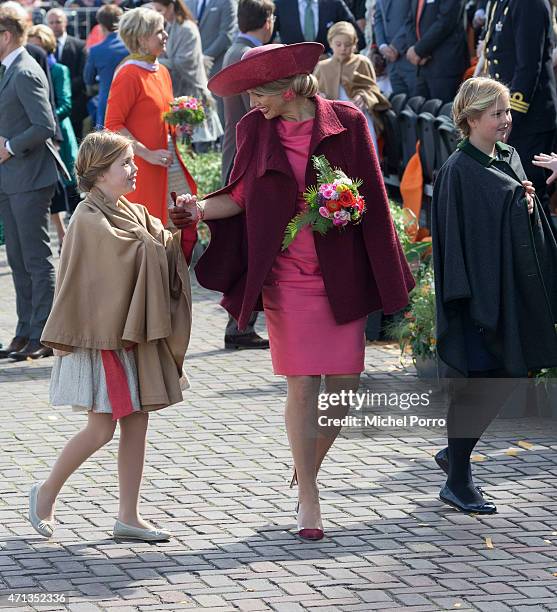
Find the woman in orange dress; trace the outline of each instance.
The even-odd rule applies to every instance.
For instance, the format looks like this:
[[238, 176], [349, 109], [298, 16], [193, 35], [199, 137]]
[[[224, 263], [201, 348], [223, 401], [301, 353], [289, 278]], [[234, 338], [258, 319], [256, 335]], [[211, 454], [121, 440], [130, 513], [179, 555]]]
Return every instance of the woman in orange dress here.
[[164, 18], [152, 9], [138, 8], [126, 12], [119, 22], [119, 34], [131, 54], [118, 66], [109, 94], [105, 125], [107, 129], [120, 133], [132, 139], [134, 144], [135, 162], [138, 167], [138, 178], [135, 190], [125, 195], [130, 201], [144, 204], [152, 215], [158, 217], [166, 226], [168, 203], [168, 168], [173, 162], [173, 153], [168, 148], [168, 128], [163, 119], [163, 113], [169, 110], [169, 104], [173, 98], [172, 84], [169, 71], [156, 60], [165, 49], [168, 36], [164, 29]]

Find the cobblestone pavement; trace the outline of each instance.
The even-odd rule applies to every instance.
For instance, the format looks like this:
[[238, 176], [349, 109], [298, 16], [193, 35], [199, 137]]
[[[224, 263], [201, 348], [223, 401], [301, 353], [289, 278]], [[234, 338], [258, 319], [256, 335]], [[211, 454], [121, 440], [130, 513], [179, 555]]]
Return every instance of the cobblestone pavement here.
[[[499, 434], [488, 436], [478, 449], [476, 473], [498, 506], [499, 515], [484, 518], [462, 515], [442, 505], [436, 497], [443, 480], [431, 457], [443, 444], [442, 430], [386, 429], [367, 436], [350, 434], [339, 439], [320, 472], [326, 539], [314, 544], [301, 543], [294, 534], [295, 489], [288, 488], [292, 468], [283, 423], [284, 380], [273, 376], [267, 351], [230, 352], [222, 350], [225, 315], [217, 303], [217, 296], [195, 286], [194, 333], [186, 364], [193, 386], [183, 403], [152, 416], [142, 501], [143, 516], [157, 525], [174, 531], [174, 539], [158, 545], [112, 541], [110, 534], [117, 510], [116, 439], [85, 464], [64, 488], [57, 507], [58, 528], [50, 542], [33, 532], [26, 520], [27, 494], [31, 483], [44, 476], [66, 440], [79, 429], [84, 418], [68, 409], [50, 409], [47, 400], [51, 360], [22, 364], [0, 361], [0, 394], [3, 427], [0, 432], [0, 591], [65, 591], [71, 595], [69, 607], [74, 612], [190, 609], [294, 612], [298, 610], [414, 610], [557, 610], [557, 503], [554, 429], [528, 421], [507, 421]], [[401, 368], [395, 346], [368, 346], [363, 389], [382, 383], [405, 390], [416, 377]], [[14, 296], [3, 247], [0, 251], [0, 333], [3, 341], [10, 340], [14, 323]], [[40, 609], [63, 609], [54, 603]], [[0, 609], [11, 608], [4, 597]]]

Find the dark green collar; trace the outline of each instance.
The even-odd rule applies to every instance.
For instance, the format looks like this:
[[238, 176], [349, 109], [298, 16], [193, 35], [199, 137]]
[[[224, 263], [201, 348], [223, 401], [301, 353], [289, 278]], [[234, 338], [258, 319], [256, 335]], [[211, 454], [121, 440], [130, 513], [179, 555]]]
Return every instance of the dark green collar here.
[[[477, 161], [482, 165], [489, 168], [495, 161], [499, 161], [497, 157], [492, 157], [486, 154], [471, 144], [468, 138], [464, 138], [457, 146], [458, 150], [462, 151]], [[510, 157], [511, 153], [510, 147], [504, 143], [497, 141], [495, 147], [500, 157], [506, 161], [506, 158]]]

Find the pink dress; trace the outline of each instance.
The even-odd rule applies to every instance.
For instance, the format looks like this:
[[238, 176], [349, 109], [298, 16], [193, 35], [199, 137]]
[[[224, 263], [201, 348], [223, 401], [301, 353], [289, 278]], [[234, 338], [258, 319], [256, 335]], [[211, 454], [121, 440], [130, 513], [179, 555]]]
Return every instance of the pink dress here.
[[[366, 317], [342, 325], [336, 324], [325, 289], [314, 244], [313, 232], [307, 226], [298, 235], [288, 249], [278, 254], [263, 287], [262, 296], [269, 337], [274, 374], [287, 376], [356, 374], [364, 371], [365, 336]], [[307, 206], [301, 195], [306, 190], [305, 177], [314, 119], [300, 122], [277, 120], [278, 133], [299, 188], [297, 211]], [[241, 182], [232, 191], [231, 196], [240, 206], [244, 206]]]

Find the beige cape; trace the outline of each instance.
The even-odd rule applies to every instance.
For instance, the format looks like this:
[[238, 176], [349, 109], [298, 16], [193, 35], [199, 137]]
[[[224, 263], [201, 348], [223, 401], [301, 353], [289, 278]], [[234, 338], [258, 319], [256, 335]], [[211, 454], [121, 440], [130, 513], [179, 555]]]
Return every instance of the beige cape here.
[[165, 229], [157, 218], [150, 216], [146, 208], [121, 198], [117, 205], [110, 203], [98, 189], [94, 188], [76, 208], [64, 240], [53, 307], [41, 337], [41, 343], [56, 349], [70, 352], [77, 348], [115, 350], [133, 345], [137, 365], [141, 406], [143, 410], [155, 410], [182, 401], [180, 381], [185, 353], [189, 342], [191, 326], [191, 293], [189, 273], [181, 248], [179, 231], [173, 234]]
[[391, 107], [388, 100], [381, 92], [376, 82], [375, 72], [370, 60], [361, 54], [353, 54], [347, 62], [343, 63], [338, 59], [334, 57], [321, 61], [317, 65], [314, 73], [318, 81], [319, 92], [329, 100], [339, 100], [339, 89], [341, 84], [351, 100], [358, 94], [363, 98], [368, 112], [372, 115], [376, 129], [381, 132], [383, 126], [378, 113]]

